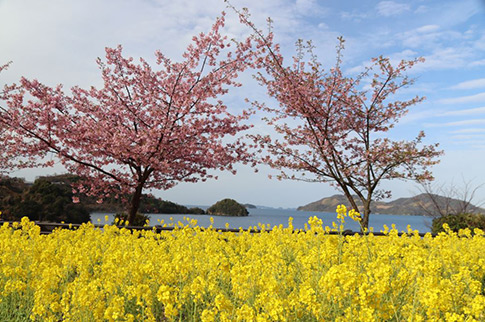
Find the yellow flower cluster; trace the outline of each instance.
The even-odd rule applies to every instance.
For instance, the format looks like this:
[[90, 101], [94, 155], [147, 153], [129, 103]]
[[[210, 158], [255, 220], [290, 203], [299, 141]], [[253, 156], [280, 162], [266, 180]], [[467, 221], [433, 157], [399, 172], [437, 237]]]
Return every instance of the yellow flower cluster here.
[[[289, 228], [278, 227], [262, 233], [222, 233], [214, 229], [197, 227], [193, 221], [186, 225], [178, 224], [175, 230], [158, 233], [153, 231], [135, 232], [107, 225], [101, 230], [88, 223], [75, 230], [57, 230], [49, 235], [41, 235], [39, 227], [25, 218], [20, 223], [10, 226], [6, 224], [0, 228], [0, 320], [35, 321], [308, 321], [485, 321], [485, 239], [482, 231], [454, 233], [449, 231], [434, 238], [429, 235], [422, 237], [412, 230], [400, 237], [396, 230], [390, 230], [386, 236], [327, 234], [321, 219], [310, 217], [308, 230], [294, 231], [290, 219]], [[339, 208], [339, 220], [344, 221], [346, 208]], [[360, 217], [355, 212], [350, 217]]]

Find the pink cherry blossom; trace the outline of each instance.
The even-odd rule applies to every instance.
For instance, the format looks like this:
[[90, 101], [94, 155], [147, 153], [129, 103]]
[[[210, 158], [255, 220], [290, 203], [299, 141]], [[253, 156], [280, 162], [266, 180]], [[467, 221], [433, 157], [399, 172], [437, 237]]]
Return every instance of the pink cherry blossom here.
[[69, 172], [79, 175], [85, 179], [73, 188], [80, 193], [102, 197], [110, 192], [122, 196], [127, 194], [131, 196], [128, 221], [133, 222], [138, 209], [143, 189], [168, 189], [180, 182], [195, 182], [213, 177], [208, 170], [217, 169], [234, 172], [233, 164], [237, 162], [250, 162], [253, 158], [248, 152], [248, 146], [235, 135], [251, 127], [240, 123], [249, 117], [250, 113], [245, 111], [238, 115], [231, 114], [219, 98], [228, 92], [228, 88], [242, 85], [236, 82], [237, 75], [254, 64], [258, 52], [250, 38], [237, 43], [220, 34], [224, 24], [224, 13], [215, 23], [210, 31], [193, 37], [180, 62], [173, 62], [159, 51], [155, 54], [158, 66], [154, 68], [143, 59], [136, 63], [132, 57], [127, 58], [122, 55], [122, 47], [106, 48], [106, 59], [97, 61], [105, 85], [101, 88], [87, 88], [73, 87], [70, 94], [66, 94], [61, 86], [49, 87], [36, 80], [22, 78], [19, 84], [6, 88], [1, 97], [6, 101], [6, 105], [0, 107], [1, 138], [5, 148], [2, 154], [9, 160], [22, 156], [23, 163], [16, 162], [16, 167], [51, 166], [41, 158], [53, 153]]

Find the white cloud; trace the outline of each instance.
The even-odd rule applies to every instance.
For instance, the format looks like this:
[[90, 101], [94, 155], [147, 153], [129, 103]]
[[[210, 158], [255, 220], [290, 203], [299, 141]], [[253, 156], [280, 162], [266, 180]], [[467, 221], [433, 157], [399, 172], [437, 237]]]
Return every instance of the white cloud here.
[[477, 107], [479, 108], [474, 108], [461, 110], [449, 111], [441, 114], [440, 116], [459, 116], [468, 115], [481, 114], [485, 114], [485, 107]]
[[455, 135], [451, 136], [451, 139], [456, 140], [461, 140], [477, 142], [481, 142], [481, 143], [485, 142], [485, 134], [461, 134], [459, 135]]
[[437, 114], [430, 110], [416, 109], [412, 108], [414, 109], [409, 110], [411, 111], [405, 115], [399, 120], [399, 124], [401, 125], [408, 124], [416, 124], [416, 123], [429, 118], [433, 117]]
[[424, 5], [420, 5], [414, 12], [414, 13], [419, 14], [423, 14], [429, 11], [429, 7], [428, 7]]
[[[2, 49], [0, 53], [0, 60], [13, 60], [12, 70], [29, 77], [38, 77], [42, 81], [51, 85], [60, 82], [65, 83], [69, 87], [75, 83], [84, 86], [93, 84], [93, 78], [99, 79], [95, 61], [97, 56], [104, 56], [104, 48], [123, 44], [126, 55], [141, 56], [151, 59], [155, 50], [160, 49], [170, 57], [177, 58], [195, 33], [208, 30], [216, 17], [225, 7], [213, 0], [211, 5], [176, 5], [167, 1], [163, 5], [139, 1], [120, 1], [108, 0], [100, 2], [91, 0], [79, 1], [69, 1], [53, 0], [48, 2], [30, 1], [0, 1], [0, 39], [2, 39]], [[178, 19], [162, 19], [168, 16]]]
[[439, 30], [440, 29], [439, 25], [432, 24], [434, 25], [425, 25], [416, 29], [416, 32], [421, 33], [426, 33], [435, 32]]
[[429, 8], [428, 15], [425, 17], [429, 24], [439, 24], [443, 28], [447, 28], [461, 24], [465, 22], [473, 16], [477, 14], [483, 13], [483, 9], [478, 0], [461, 0], [459, 1], [440, 1], [436, 6]]
[[427, 25], [408, 31], [397, 34], [397, 38], [401, 40], [403, 45], [407, 47], [414, 48], [418, 48], [421, 50], [424, 48], [435, 48], [439, 45], [443, 43], [448, 42], [452, 40], [460, 41], [464, 38], [462, 34], [458, 32], [450, 30], [440, 30], [439, 26], [435, 25]]
[[477, 60], [470, 63], [469, 65], [472, 67], [476, 67], [485, 66], [485, 59], [480, 59], [482, 60]]
[[392, 1], [382, 1], [380, 2], [379, 2], [376, 8], [378, 13], [383, 16], [391, 16], [398, 15], [409, 10], [410, 10], [410, 6], [407, 4], [399, 3]]
[[[191, 0], [170, 1], [166, 0], [139, 1], [129, 0], [125, 1], [109, 0], [102, 1], [88, 0], [79, 1], [67, 0], [53, 0], [45, 3], [34, 0], [0, 0], [0, 37], [1, 41], [0, 62], [14, 61], [10, 69], [11, 74], [24, 75], [30, 78], [38, 77], [40, 81], [53, 85], [62, 82], [68, 88], [75, 84], [85, 87], [91, 85], [99, 85], [98, 69], [95, 63], [96, 58], [104, 55], [104, 48], [122, 44], [126, 55], [145, 58], [151, 63], [154, 59], [153, 53], [158, 49], [174, 60], [178, 60], [193, 36], [201, 31], [208, 31], [214, 20], [223, 10], [227, 10], [225, 33], [230, 38], [240, 38], [242, 34], [250, 33], [249, 28], [239, 23], [237, 16], [220, 0], [195, 1]], [[233, 4], [239, 8], [246, 6], [250, 8], [252, 20], [263, 29], [266, 25], [266, 17], [271, 16], [275, 21], [276, 37], [279, 42], [283, 37], [291, 38], [291, 45], [297, 39], [295, 35], [309, 22], [295, 15], [295, 8], [321, 14], [323, 11], [314, 0], [301, 0], [295, 4], [284, 3], [280, 0], [261, 1], [257, 0], [243, 1], [234, 0]], [[2, 77], [2, 82], [8, 83], [18, 81], [18, 76], [6, 80]]]
[[408, 49], [406, 49], [400, 52], [394, 53], [388, 56], [390, 59], [391, 63], [396, 64], [400, 63], [402, 59], [403, 60], [412, 60], [419, 56], [419, 53], [416, 51]]
[[[419, 53], [413, 50], [407, 49], [399, 52], [393, 53], [387, 56], [390, 60], [391, 63], [395, 65], [399, 64], [403, 60], [412, 60], [419, 56]], [[358, 74], [364, 72], [366, 68], [371, 67], [374, 63], [369, 59], [355, 66], [349, 68], [345, 70], [346, 73], [351, 74]], [[374, 69], [377, 71], [379, 68]], [[369, 81], [370, 83], [370, 78]]]
[[476, 41], [475, 46], [477, 49], [485, 51], [485, 33], [483, 33], [480, 39]]
[[352, 20], [356, 22], [358, 22], [369, 17], [369, 14], [364, 12], [354, 11], [350, 12], [344, 11], [345, 12], [341, 12], [341, 18], [345, 20]]
[[453, 134], [470, 133], [483, 133], [485, 132], [485, 128], [469, 128], [465, 129], [463, 129], [451, 131], [449, 132]]
[[470, 103], [481, 102], [485, 102], [485, 92], [481, 93], [472, 95], [459, 97], [442, 99], [438, 101], [439, 103], [446, 104], [459, 104]]
[[316, 0], [296, 0], [295, 6], [298, 13], [302, 14], [303, 15], [316, 15], [322, 13], [323, 9], [323, 8], [319, 6]]
[[440, 127], [444, 126], [448, 127], [459, 126], [480, 125], [485, 125], [485, 119], [473, 119], [471, 120], [465, 120], [452, 122], [444, 123], [430, 123], [426, 124], [426, 126], [433, 127]]
[[451, 87], [449, 88], [454, 89], [463, 90], [463, 89], [467, 90], [468, 89], [485, 88], [485, 78], [479, 78], [481, 79], [476, 79], [468, 81], [458, 83], [458, 84]]
[[469, 50], [469, 48], [465, 47], [447, 47], [433, 50], [433, 52], [424, 56], [425, 60], [426, 60], [424, 64], [418, 65], [415, 70], [443, 70], [456, 69], [470, 66], [470, 61], [473, 61], [474, 56], [474, 52]]

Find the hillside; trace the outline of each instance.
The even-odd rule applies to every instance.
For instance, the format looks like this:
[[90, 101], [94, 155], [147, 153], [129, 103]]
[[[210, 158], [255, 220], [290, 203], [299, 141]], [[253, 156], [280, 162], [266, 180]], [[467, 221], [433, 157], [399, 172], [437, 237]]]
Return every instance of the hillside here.
[[[435, 208], [431, 199], [427, 194], [421, 194], [416, 196], [408, 198], [401, 198], [388, 202], [373, 202], [371, 206], [371, 210], [373, 214], [384, 214], [407, 215], [430, 215], [430, 211]], [[344, 195], [334, 195], [297, 208], [297, 210], [304, 211], [335, 212], [336, 207], [342, 203], [350, 209], [350, 204]], [[462, 205], [462, 201], [456, 199], [448, 198], [441, 196], [433, 195], [434, 200], [441, 209], [449, 209], [451, 211], [455, 209], [461, 209]], [[485, 213], [485, 209], [471, 205], [468, 207], [469, 212], [478, 213]], [[357, 206], [361, 206], [360, 202]]]
[[[36, 185], [31, 183], [26, 183], [24, 179], [16, 178], [12, 178], [5, 176], [0, 176], [0, 209], [4, 214], [3, 218], [7, 219], [15, 213], [22, 213], [27, 210], [18, 207], [27, 207], [27, 202], [32, 189]], [[160, 199], [150, 195], [143, 195], [142, 197], [139, 211], [142, 213], [184, 214], [205, 214], [204, 210], [199, 208], [190, 208], [165, 200]], [[47, 196], [42, 196], [43, 199], [48, 198], [54, 205], [57, 199], [59, 189], [69, 192], [69, 200], [72, 199], [70, 184], [80, 179], [76, 176], [68, 174], [63, 175], [43, 176], [36, 179], [36, 183], [44, 182], [46, 187], [51, 186], [50, 190], [54, 189], [57, 193], [49, 192]], [[95, 197], [80, 196], [80, 204], [90, 212], [119, 212], [124, 210], [125, 208], [121, 200], [113, 197], [105, 198], [103, 203], [97, 203]], [[28, 208], [33, 212], [32, 207]], [[35, 197], [38, 199], [42, 197]]]

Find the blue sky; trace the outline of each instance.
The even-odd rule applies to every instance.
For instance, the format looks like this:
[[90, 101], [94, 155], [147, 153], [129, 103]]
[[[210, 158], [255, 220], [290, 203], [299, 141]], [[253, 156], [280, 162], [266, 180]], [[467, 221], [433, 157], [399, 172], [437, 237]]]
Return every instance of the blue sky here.
[[[415, 67], [409, 74], [417, 79], [416, 84], [402, 92], [403, 98], [418, 95], [427, 97], [424, 102], [411, 108], [409, 113], [389, 135], [395, 139], [413, 139], [421, 129], [427, 134], [426, 143], [439, 142], [445, 153], [440, 164], [432, 169], [439, 184], [460, 184], [463, 179], [477, 185], [485, 183], [485, 15], [485, 0], [439, 1], [425, 0], [403, 1], [369, 1], [255, 0], [241, 1], [233, 0], [233, 6], [249, 8], [253, 19], [262, 28], [268, 15], [274, 20], [275, 39], [281, 43], [283, 51], [289, 58], [294, 52], [294, 43], [299, 38], [314, 40], [320, 60], [328, 67], [334, 63], [336, 39], [340, 34], [347, 40], [344, 55], [344, 70], [349, 74], [357, 74], [374, 56], [387, 56], [396, 61], [423, 56], [427, 61]], [[154, 51], [158, 49], [176, 60], [195, 33], [208, 30], [217, 15], [223, 10], [228, 11], [226, 34], [239, 38], [249, 32], [226, 7], [222, 0], [197, 1], [125, 0], [84, 1], [64, 0], [0, 0], [0, 63], [13, 61], [11, 68], [0, 76], [0, 85], [17, 81], [21, 75], [37, 79], [50, 85], [61, 83], [67, 88], [74, 85], [86, 87], [92, 85], [98, 86], [102, 83], [95, 63], [96, 57], [103, 56], [105, 47], [123, 44], [125, 54], [152, 60]], [[168, 191], [153, 191], [156, 196], [184, 204], [209, 205], [227, 196], [239, 201], [271, 206], [295, 207], [336, 193], [329, 185], [270, 180], [267, 175], [276, 172], [262, 165], [258, 174], [251, 169], [240, 166], [238, 175], [220, 174], [220, 180], [194, 184], [182, 184]], [[256, 85], [248, 74], [243, 76], [244, 87], [232, 92], [228, 99], [234, 111], [247, 107], [244, 98], [273, 101], [267, 98], [264, 90]], [[393, 191], [393, 198], [411, 196], [419, 191], [414, 184], [392, 180], [382, 186]], [[32, 179], [46, 171], [28, 170], [11, 174]], [[267, 133], [272, 133], [262, 122], [254, 118], [255, 130]], [[477, 200], [485, 200], [485, 189], [481, 188], [477, 196]], [[63, 168], [57, 167], [49, 172], [61, 173]]]

